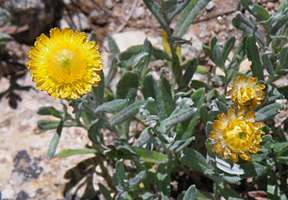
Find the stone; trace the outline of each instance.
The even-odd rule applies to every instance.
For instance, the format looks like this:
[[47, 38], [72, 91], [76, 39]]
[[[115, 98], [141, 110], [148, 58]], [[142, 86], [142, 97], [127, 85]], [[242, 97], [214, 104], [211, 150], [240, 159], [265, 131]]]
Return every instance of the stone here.
[[[19, 91], [22, 101], [16, 111], [9, 107], [7, 99], [1, 100], [0, 107], [1, 112], [0, 125], [0, 164], [1, 168], [0, 179], [0, 184], [1, 198], [7, 200], [25, 199], [28, 195], [28, 199], [39, 200], [49, 200], [64, 199], [62, 192], [67, 181], [64, 177], [66, 171], [77, 164], [82, 160], [86, 159], [90, 156], [78, 156], [65, 159], [55, 159], [48, 160], [47, 155], [48, 145], [55, 131], [40, 131], [37, 127], [37, 121], [42, 118], [36, 113], [40, 106], [53, 106], [58, 109], [62, 109], [60, 102], [48, 96], [45, 92], [41, 92], [34, 90], [28, 91]], [[60, 142], [57, 148], [57, 153], [62, 150], [68, 148], [84, 148], [89, 141], [85, 130], [78, 128], [64, 128]], [[17, 80], [22, 85], [32, 85], [31, 77], [27, 75], [22, 79]], [[7, 84], [2, 77], [0, 81], [1, 88], [6, 86], [3, 84]], [[41, 119], [56, 119], [49, 117], [44, 117]]]
[[31, 158], [26, 150], [22, 150], [18, 152], [14, 158], [14, 168], [12, 172], [13, 173], [15, 173], [15, 176], [18, 177], [22, 177], [23, 181], [22, 179], [23, 182], [29, 180], [33, 179], [37, 179], [40, 175], [42, 173], [43, 169], [40, 165], [39, 167], [39, 159], [37, 159]]
[[268, 2], [266, 5], [266, 7], [269, 11], [274, 9], [275, 7], [275, 3], [271, 2]]
[[239, 68], [239, 72], [244, 73], [245, 73], [249, 70], [251, 69], [252, 62], [247, 59], [243, 60], [240, 64]]
[[96, 10], [96, 9], [92, 11], [89, 16], [90, 19], [93, 24], [102, 26], [107, 24], [108, 22], [108, 18], [106, 14], [103, 10]]
[[137, 7], [134, 12], [133, 17], [133, 18], [137, 19], [142, 18], [145, 16], [145, 9], [142, 7]]
[[71, 28], [79, 30], [86, 30], [90, 28], [89, 20], [83, 13], [79, 12], [77, 13], [75, 13], [72, 17], [72, 21], [74, 22], [71, 22], [70, 18], [67, 16], [63, 18], [60, 22], [60, 27], [63, 28]]
[[112, 0], [105, 0], [105, 4], [108, 9], [112, 9], [113, 8], [113, 4]]
[[211, 11], [215, 6], [215, 3], [212, 1], [211, 1], [207, 4], [206, 9], [207, 11]]
[[48, 0], [8, 0], [10, 1], [5, 1], [2, 4], [0, 0], [0, 6], [8, 11], [11, 15], [11, 22], [19, 27], [20, 31], [12, 34], [12, 36], [18, 41], [23, 43], [32, 44], [37, 36], [44, 32], [48, 31], [57, 21], [61, 18], [64, 6], [62, 1], [60, 0], [46, 1]]
[[63, 0], [64, 4], [68, 5], [72, 3], [71, 0]]
[[149, 37], [145, 32], [141, 31], [128, 31], [124, 32], [112, 34], [112, 36], [116, 42], [119, 47], [120, 51], [123, 51], [127, 49], [132, 46], [136, 45], [140, 45], [144, 43], [145, 39], [148, 38], [151, 43], [155, 45], [158, 43], [159, 45], [159, 41], [157, 38]]
[[17, 195], [16, 200], [28, 200], [29, 196], [26, 192], [22, 190], [23, 191], [20, 191]]

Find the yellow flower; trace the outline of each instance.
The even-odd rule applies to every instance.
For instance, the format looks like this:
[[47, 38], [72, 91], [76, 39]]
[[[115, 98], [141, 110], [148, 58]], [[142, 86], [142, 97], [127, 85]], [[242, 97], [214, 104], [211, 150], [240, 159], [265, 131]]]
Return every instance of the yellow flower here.
[[261, 103], [265, 96], [264, 89], [265, 89], [265, 85], [260, 83], [257, 83], [257, 79], [254, 77], [246, 77], [242, 75], [238, 75], [235, 79], [232, 84], [232, 89], [231, 87], [230, 93], [232, 101], [240, 107], [246, 106], [251, 107], [255, 107], [255, 106], [260, 104]]
[[92, 86], [97, 86], [100, 80], [100, 73], [102, 69], [102, 64], [100, 55], [97, 44], [92, 41], [88, 41], [86, 33], [71, 30], [69, 29], [60, 30], [59, 28], [54, 28], [50, 30], [50, 37], [49, 37], [42, 33], [37, 39], [33, 47], [28, 54], [29, 62], [28, 60], [27, 67], [31, 72], [34, 83], [35, 82], [38, 89], [46, 91], [53, 97], [64, 99], [76, 99], [92, 90]]
[[261, 129], [264, 125], [263, 123], [255, 121], [255, 113], [251, 111], [244, 113], [243, 111], [239, 111], [236, 115], [235, 110], [230, 108], [227, 114], [221, 113], [214, 122], [212, 130], [209, 137], [212, 142], [213, 147], [213, 151], [221, 157], [225, 159], [230, 159], [234, 162], [238, 162], [238, 156], [244, 160], [250, 160], [250, 153], [255, 154], [259, 150], [260, 144], [262, 140], [262, 136], [264, 133]]

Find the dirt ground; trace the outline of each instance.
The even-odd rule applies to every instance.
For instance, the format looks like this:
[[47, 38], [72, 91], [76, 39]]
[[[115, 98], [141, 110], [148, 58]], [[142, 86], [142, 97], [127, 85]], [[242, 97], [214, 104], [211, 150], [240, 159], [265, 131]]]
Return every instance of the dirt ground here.
[[[42, 92], [32, 89], [28, 91], [15, 91], [22, 98], [16, 109], [11, 108], [7, 95], [0, 100], [0, 109], [1, 113], [0, 124], [0, 199], [11, 200], [68, 200], [72, 197], [68, 195], [63, 196], [62, 192], [66, 182], [64, 175], [66, 171], [80, 161], [88, 157], [79, 156], [62, 160], [57, 158], [50, 160], [46, 157], [48, 144], [53, 135], [53, 131], [42, 132], [37, 129], [37, 121], [42, 118], [35, 113], [40, 106], [51, 105], [61, 107], [59, 100], [54, 99]], [[152, 16], [144, 6], [142, 0], [65, 0], [64, 14], [56, 21], [62, 28], [68, 26], [87, 31], [95, 31], [97, 40], [101, 46], [105, 68], [108, 53], [105, 38], [109, 34], [114, 37], [122, 51], [133, 45], [140, 44], [148, 37], [155, 46], [161, 47], [160, 27]], [[213, 0], [183, 38], [192, 41], [192, 45], [185, 45], [182, 50], [184, 55], [190, 57], [201, 56], [203, 43], [207, 43], [212, 36], [216, 36], [221, 42], [233, 35], [240, 39], [241, 34], [233, 28], [231, 21], [238, 9], [239, 0]], [[37, 34], [37, 27], [34, 32], [29, 31], [33, 25], [33, 18], [24, 17], [17, 25], [7, 25], [0, 27], [0, 32], [8, 32], [17, 38], [26, 37], [26, 41], [14, 41], [9, 43], [7, 47], [11, 55], [17, 57], [20, 64], [25, 63], [26, 59], [25, 54]], [[74, 128], [64, 129], [58, 150], [69, 148], [82, 148], [89, 142], [84, 130]], [[0, 92], [4, 91], [10, 86], [7, 78], [12, 71], [2, 66], [0, 77]], [[272, 12], [279, 5], [278, 1], [258, 1], [264, 5]], [[33, 85], [30, 76], [27, 74], [18, 80], [20, 85], [29, 86]], [[45, 22], [52, 23], [51, 18], [40, 15]], [[0, 1], [0, 5], [6, 4]], [[42, 1], [32, 0], [36, 2]]]

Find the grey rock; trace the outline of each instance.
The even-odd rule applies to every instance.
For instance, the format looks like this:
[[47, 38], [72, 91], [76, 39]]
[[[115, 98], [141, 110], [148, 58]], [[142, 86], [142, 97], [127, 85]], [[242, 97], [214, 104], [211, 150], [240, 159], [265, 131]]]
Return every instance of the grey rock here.
[[105, 4], [108, 9], [112, 9], [113, 8], [113, 4], [112, 0], [106, 0], [105, 3]]
[[41, 173], [42, 173], [43, 169], [40, 165], [39, 167], [39, 160], [35, 159], [32, 159], [29, 155], [26, 150], [21, 150], [23, 151], [19, 151], [14, 158], [14, 168], [12, 172], [13, 173], [17, 174], [20, 177], [22, 177], [22, 181], [25, 181], [33, 179], [37, 179]]
[[[79, 30], [86, 30], [90, 28], [89, 20], [83, 13], [77, 12], [79, 13], [76, 13], [70, 18], [67, 16], [63, 18], [60, 22], [60, 27], [63, 28], [71, 28]], [[71, 20], [72, 17], [72, 22]]]
[[108, 17], [107, 17], [105, 12], [101, 10], [95, 10], [97, 9], [93, 10], [90, 14], [89, 17], [91, 21], [91, 23], [95, 24], [96, 25], [102, 25], [100, 26], [107, 24], [108, 20]]
[[211, 11], [215, 6], [215, 3], [212, 1], [211, 1], [207, 4], [206, 9], [207, 11]]
[[28, 200], [29, 196], [25, 191], [20, 191], [17, 195], [16, 200]]
[[30, 44], [34, 42], [36, 36], [40, 35], [40, 33], [45, 32], [55, 25], [57, 21], [58, 21], [62, 14], [63, 8], [63, 4], [62, 0], [11, 0], [2, 2], [0, 2], [0, 6], [7, 10], [11, 15], [11, 23], [23, 28], [21, 32], [16, 32], [13, 36], [17, 41]]
[[145, 9], [143, 7], [140, 7], [136, 8], [134, 12], [133, 17], [137, 19], [139, 18], [143, 18], [145, 15]]

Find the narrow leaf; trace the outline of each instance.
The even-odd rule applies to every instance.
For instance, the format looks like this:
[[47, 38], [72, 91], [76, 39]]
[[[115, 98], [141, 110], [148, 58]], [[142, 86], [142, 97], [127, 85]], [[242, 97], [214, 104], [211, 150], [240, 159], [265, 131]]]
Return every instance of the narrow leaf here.
[[168, 31], [168, 32], [170, 31], [168, 22], [167, 21], [162, 14], [160, 6], [156, 1], [147, 0], [143, 0], [145, 4], [147, 7], [158, 21], [164, 30]]
[[258, 77], [259, 80], [263, 80], [264, 78], [264, 70], [263, 65], [260, 59], [259, 51], [257, 46], [255, 37], [253, 36], [249, 36], [246, 41], [246, 45], [247, 45], [246, 49], [247, 51], [247, 55], [248, 59], [252, 62], [252, 67], [251, 65], [252, 71], [253, 76]]
[[258, 4], [254, 4], [251, 9], [251, 12], [257, 19], [261, 21], [265, 21], [269, 19], [270, 17], [270, 15], [268, 11], [262, 6]]
[[180, 14], [179, 20], [177, 22], [174, 34], [175, 37], [182, 37], [186, 32], [190, 26], [194, 21], [197, 16], [201, 10], [205, 8], [206, 6], [210, 1], [211, 0], [190, 0], [189, 4], [186, 6]]
[[223, 51], [220, 47], [217, 42], [217, 39], [214, 37], [211, 42], [211, 58], [214, 63], [219, 67], [222, 69], [224, 69], [225, 59], [224, 61], [223, 55]]
[[166, 127], [171, 127], [190, 118], [195, 114], [195, 109], [191, 108], [184, 108], [186, 109], [181, 109], [180, 111], [175, 114], [173, 114], [161, 122], [162, 125]]
[[154, 151], [150, 151], [143, 148], [133, 148], [136, 153], [140, 158], [140, 159], [144, 161], [144, 162], [160, 164], [169, 162], [168, 161], [168, 156], [159, 152]]
[[271, 119], [279, 112], [279, 110], [283, 108], [283, 106], [281, 104], [277, 103], [272, 103], [274, 104], [270, 104], [260, 109], [256, 112], [256, 120], [258, 121], [262, 121], [266, 120]]
[[12, 37], [9, 35], [5, 33], [1, 33], [0, 31], [0, 45], [4, 45], [8, 42], [12, 40]]
[[190, 121], [188, 125], [188, 126], [185, 131], [181, 137], [182, 139], [186, 139], [192, 137], [194, 134], [195, 127], [197, 126], [200, 121], [200, 117], [199, 113], [196, 113]]
[[196, 185], [191, 185], [187, 190], [184, 195], [183, 200], [196, 200], [197, 198], [197, 190], [195, 186]]
[[198, 64], [198, 60], [196, 59], [192, 59], [194, 60], [190, 60], [185, 63], [182, 67], [184, 70], [185, 68], [185, 74], [184, 72], [183, 78], [181, 82], [181, 88], [183, 88], [187, 87], [191, 80], [192, 80], [193, 76], [196, 71]]
[[205, 88], [202, 87], [202, 88], [197, 89], [191, 96], [192, 99], [195, 105], [198, 107], [202, 106], [203, 102], [204, 104], [205, 98]]
[[153, 97], [155, 99], [156, 94], [155, 96], [154, 85], [156, 84], [154, 79], [152, 75], [151, 74], [147, 74], [149, 75], [146, 75], [143, 81], [142, 92], [145, 98], [147, 99], [149, 97]]
[[60, 122], [61, 121], [57, 121], [43, 120], [39, 120], [37, 124], [39, 129], [45, 130], [56, 129], [58, 126]]
[[126, 72], [122, 77], [118, 83], [117, 86], [117, 97], [120, 98], [127, 98], [128, 94], [131, 88], [132, 89], [136, 90], [138, 89], [138, 85], [139, 79], [137, 74], [133, 72]]
[[243, 14], [239, 13], [234, 17], [232, 22], [234, 26], [242, 31], [248, 35], [255, 35], [255, 36], [257, 40], [261, 45], [262, 46], [264, 46], [265, 43], [258, 30], [256, 24], [244, 16]]
[[174, 108], [174, 104], [171, 92], [171, 88], [170, 84], [167, 80], [162, 74], [160, 80], [155, 84], [154, 85], [154, 89], [156, 101], [157, 104], [156, 105], [158, 109], [159, 113], [159, 115], [161, 118], [162, 119], [167, 118], [172, 112]]
[[118, 46], [116, 42], [113, 38], [113, 36], [112, 38], [109, 34], [107, 37], [109, 49], [110, 49], [113, 55], [116, 55], [120, 53], [119, 47]]
[[60, 135], [56, 133], [55, 133], [49, 144], [48, 149], [48, 158], [50, 159], [54, 157], [60, 138]]
[[57, 154], [57, 157], [64, 158], [66, 158], [72, 156], [78, 155], [93, 154], [97, 153], [96, 149], [92, 149], [85, 148], [81, 149], [65, 149], [61, 151], [61, 152]]
[[139, 109], [143, 104], [144, 106], [145, 101], [137, 101], [131, 104], [127, 107], [123, 109], [115, 115], [113, 117], [111, 120], [111, 123], [113, 126], [123, 122], [127, 120], [132, 118], [134, 115], [138, 113]]
[[58, 118], [62, 118], [63, 116], [62, 112], [58, 111], [58, 110], [51, 106], [47, 107], [40, 107], [38, 111], [37, 110], [37, 114], [42, 115], [50, 115], [54, 116]]
[[235, 37], [231, 37], [225, 44], [223, 50], [223, 57], [224, 61], [226, 61], [228, 57], [228, 56], [235, 44], [236, 39]]
[[196, 151], [192, 149], [187, 148], [185, 149], [184, 150], [183, 155], [181, 158], [181, 162], [188, 167], [190, 167], [191, 170], [199, 172], [208, 177], [213, 179], [215, 182], [217, 179], [217, 177], [215, 175], [214, 167], [208, 163], [206, 159], [203, 156], [203, 155]]
[[107, 102], [104, 103], [100, 105], [95, 109], [94, 113], [97, 114], [95, 113], [106, 112], [111, 113], [113, 112], [117, 112], [122, 109], [126, 106], [128, 105], [129, 101], [128, 99], [117, 99]]

